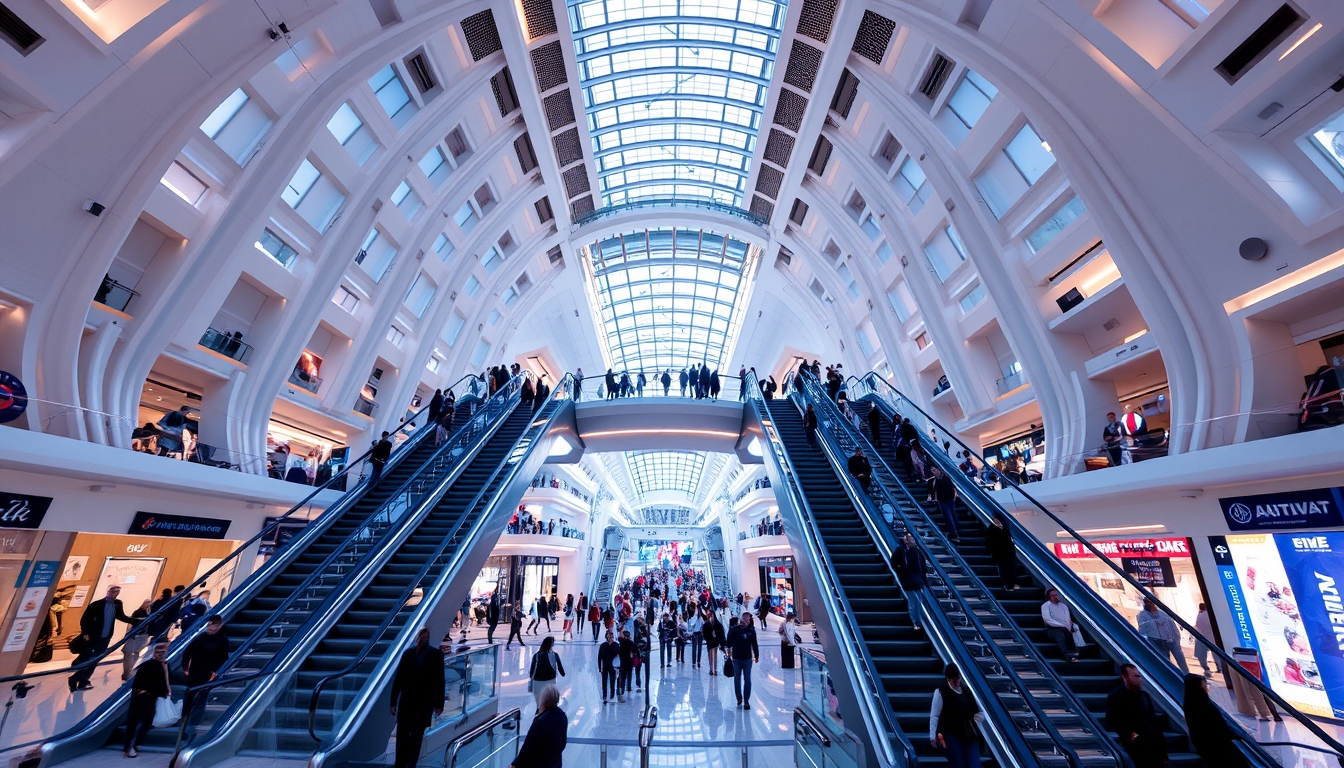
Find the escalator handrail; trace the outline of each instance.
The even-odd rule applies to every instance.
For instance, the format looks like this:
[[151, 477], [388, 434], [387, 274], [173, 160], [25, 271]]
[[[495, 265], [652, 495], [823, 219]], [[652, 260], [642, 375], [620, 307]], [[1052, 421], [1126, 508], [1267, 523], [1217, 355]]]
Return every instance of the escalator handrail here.
[[[254, 644], [269, 631], [277, 617], [282, 617], [288, 609], [301, 599], [301, 595], [317, 580], [325, 576], [327, 569], [345, 554], [351, 543], [373, 524], [381, 511], [408, 490], [419, 476], [418, 472], [409, 477], [374, 510], [364, 522], [353, 531], [272, 611], [270, 619], [261, 623], [230, 655], [221, 669], [226, 671], [250, 652]], [[484, 422], [489, 420], [488, 410], [498, 404], [504, 411], [508, 411], [508, 402], [516, 396], [521, 384], [518, 380], [527, 374], [520, 374], [484, 402], [480, 412], [471, 416], [468, 422], [479, 418], [483, 419], [482, 434], [490, 429]], [[391, 523], [378, 542], [372, 542], [369, 549], [351, 568], [351, 575], [360, 572], [381, 551], [381, 544], [396, 536], [398, 530], [410, 524], [417, 515], [407, 514], [400, 519]], [[453, 437], [438, 448], [424, 463], [427, 467], [453, 448], [467, 423]], [[283, 655], [283, 647], [272, 660]], [[267, 662], [266, 669], [271, 671], [273, 663]]]
[[[426, 560], [414, 578], [399, 597], [393, 610], [389, 611], [377, 629], [372, 633], [355, 660], [342, 669], [321, 678], [316, 684], [310, 697], [309, 710], [309, 735], [320, 743], [321, 739], [315, 734], [315, 720], [321, 691], [332, 681], [350, 674], [362, 664], [372, 650], [382, 639], [383, 635], [405, 606], [438, 558], [442, 556], [451, 540], [458, 532], [465, 521], [467, 512], [475, 508], [480, 502], [491, 482], [504, 470], [506, 463], [501, 462], [483, 482], [480, 489], [463, 509], [463, 514], [448, 533], [443, 538], [436, 549]], [[504, 455], [506, 459], [517, 449], [518, 443], [526, 434], [526, 428]], [[537, 409], [538, 415], [551, 404], [550, 397], [546, 404]]]
[[[746, 404], [751, 408], [762, 428], [764, 439], [771, 444], [768, 451], [763, 448], [762, 455], [765, 460], [774, 462], [779, 473], [802, 518], [799, 533], [815, 566], [813, 570], [821, 585], [822, 600], [836, 602], [838, 609], [830, 612], [836, 622], [838, 647], [857, 685], [862, 689], [857, 697], [871, 728], [879, 733], [873, 733], [888, 765], [917, 767], [918, 759], [913, 745], [900, 726], [889, 699], [874, 677], [876, 666], [853, 623], [853, 611], [845, 594], [838, 587], [838, 579], [833, 571], [809, 504], [797, 480], [798, 474], [777, 430], [754, 373], [748, 373]], [[899, 755], [889, 736], [897, 740], [900, 750]]]
[[[939, 633], [944, 647], [962, 671], [970, 689], [975, 693], [1003, 739], [1003, 746], [1010, 754], [1020, 756], [1030, 754], [1040, 764], [1039, 757], [1030, 746], [969, 650], [961, 640], [940, 602], [930, 593], [931, 600], [920, 601], [928, 615], [925, 624]], [[1014, 684], [1059, 751], [1073, 768], [1081, 768], [1081, 761], [1035, 703], [1027, 688], [958, 591], [946, 571], [920, 536], [914, 539], [935, 574], [947, 586], [949, 594], [986, 643], [1010, 680]], [[896, 546], [886, 537], [892, 533], [887, 527], [879, 525], [870, 508], [871, 500], [844, 467], [830, 434], [823, 434], [818, 441], [841, 485], [873, 533], [885, 565], [895, 578], [891, 560]], [[816, 393], [795, 389], [790, 397], [816, 401]], [[828, 408], [825, 412], [833, 420], [846, 420], [836, 409]], [[879, 478], [873, 477], [890, 501], [894, 501]], [[905, 519], [897, 504], [893, 503], [893, 509]], [[915, 533], [912, 525], [906, 520], [908, 532]]]
[[[494, 471], [464, 510], [464, 515], [444, 538], [435, 552], [429, 557], [414, 581], [403, 593], [401, 602], [390, 611], [379, 628], [362, 650], [359, 659], [337, 673], [319, 681], [319, 686], [327, 681], [350, 673], [365, 659], [404, 606], [405, 602], [436, 560], [443, 555], [449, 543], [465, 521], [465, 513], [481, 502], [487, 487], [502, 472], [515, 469], [538, 443], [537, 435], [545, 435], [559, 408], [559, 400], [573, 398], [573, 376], [567, 373], [552, 389], [546, 401], [534, 410], [531, 423], [521, 432]], [[347, 713], [359, 712], [369, 706], [369, 698], [376, 687], [366, 682], [359, 694], [346, 709]], [[400, 631], [405, 632], [416, 626], [417, 617], [432, 604], [430, 591], [426, 591], [416, 609]], [[455, 570], [455, 561], [464, 556], [466, 547], [461, 547], [453, 556], [454, 560], [446, 564], [442, 573], [436, 580], [436, 585], [452, 575]], [[309, 734], [321, 743], [313, 731], [319, 689], [316, 685], [309, 706]], [[473, 530], [468, 539], [478, 532], [488, 519], [488, 515], [482, 514], [473, 524]], [[331, 736], [348, 727], [350, 717], [334, 724]], [[519, 455], [520, 446], [530, 438], [523, 454]], [[398, 657], [390, 649], [384, 660]]]
[[[1260, 679], [1247, 671], [1212, 639], [1206, 637], [1163, 603], [1157, 596], [1120, 568], [1104, 553], [1004, 474], [997, 473], [1001, 481], [1008, 485], [1094, 555], [1097, 559], [1147, 599], [1151, 601], [1180, 627], [1203, 642], [1223, 663], [1224, 670], [1231, 669], [1305, 727], [1344, 760], [1344, 745], [1329, 735], [1316, 723], [1287, 702]], [[1010, 514], [1005, 514], [1008, 524], [1014, 527], [1014, 542], [1025, 559], [1043, 573], [1065, 576], [1060, 569], [1073, 573], [1061, 565], [1040, 540]], [[924, 452], [935, 459], [964, 492], [962, 498], [976, 500], [967, 506], [984, 521], [989, 517], [984, 507], [1003, 509], [984, 488], [972, 482], [961, 471], [949, 471], [952, 458], [939, 448]], [[916, 403], [888, 383], [875, 372], [870, 372], [861, 379], [850, 377], [850, 381], [869, 390], [882, 401], [887, 402], [879, 388], [889, 389], [952, 439], [966, 451], [975, 452], [958, 437], [935, 420]], [[1070, 603], [1079, 604], [1074, 595], [1083, 595], [1088, 602], [1136, 635], [1134, 628], [1109, 604], [1089, 589], [1078, 590], [1070, 588]], [[1175, 669], [1143, 642], [1135, 643], [1140, 652], [1160, 661], [1160, 669], [1170, 668], [1174, 677]], [[1257, 744], [1258, 756], [1272, 766], [1276, 761]], [[1165, 691], [1175, 708], [1182, 706], [1181, 700], [1171, 691]], [[1068, 578], [1052, 578], [1055, 587], [1073, 584]], [[1224, 710], [1224, 717], [1230, 725], [1240, 727]], [[1096, 619], [1097, 615], [1089, 611], [1087, 617]], [[1111, 636], [1119, 644], [1122, 638]], [[850, 386], [851, 396], [856, 389]]]
[[[242, 556], [248, 548], [279, 528], [282, 523], [305, 507], [320, 493], [326, 490], [339, 479], [344, 480], [352, 468], [368, 458], [372, 452], [372, 448], [347, 463], [343, 469], [315, 488], [308, 495], [236, 548], [231, 553], [184, 588], [182, 594], [190, 594], [192, 590], [207, 583], [209, 579], [232, 561]], [[95, 668], [137, 632], [128, 631], [122, 639], [111, 645], [99, 655], [81, 664], [29, 673], [0, 677], [0, 685], [58, 674], [66, 674], [86, 668]], [[393, 466], [406, 456], [423, 438], [422, 433], [410, 437], [403, 445], [399, 446], [388, 463]], [[138, 626], [147, 626], [156, 619], [164, 617], [170, 610], [180, 610], [179, 602], [175, 599], [159, 609], [150, 613]], [[394, 436], [411, 426], [419, 416], [428, 411], [427, 405], [392, 432]], [[322, 512], [323, 516], [354, 497], [353, 489]], [[233, 595], [243, 590], [236, 590], [208, 612], [207, 617], [221, 612]], [[272, 562], [280, 561], [284, 558], [274, 557], [256, 573], [249, 576], [249, 580], [258, 575]], [[475, 377], [468, 374], [453, 385], [455, 387]], [[31, 744], [11, 746], [0, 750], [4, 753]], [[291, 550], [301, 535], [284, 547]], [[183, 640], [181, 635], [175, 641]]]
[[[1034, 643], [1030, 642], [962, 557], [957, 548], [953, 547], [942, 530], [929, 520], [930, 526], [947, 551], [969, 577], [979, 583], [981, 595], [992, 610], [1005, 619], [1004, 625], [1023, 648], [1024, 655], [1033, 660], [1051, 686], [1051, 692], [1067, 700], [1073, 712], [1089, 725], [1093, 735], [1108, 748], [1117, 765], [1123, 766], [1133, 764], [1127, 754], [1054, 671], [1053, 667], [1041, 657]], [[1073, 766], [1081, 766], [1082, 762], [1076, 751], [1070, 747], [1020, 675], [952, 581], [950, 575], [928, 547], [925, 538], [916, 536], [915, 541], [967, 620], [984, 641], [986, 647], [1015, 687], [1040, 725]], [[805, 394], [814, 404], [819, 402], [833, 421], [858, 446], [868, 445], [873, 454], [873, 463], [879, 465], [895, 481], [901, 495], [916, 509], [923, 511], [922, 506], [867, 439], [839, 410], [835, 403], [821, 393], [814, 377], [809, 376], [804, 379]], [[897, 516], [902, 520], [907, 531], [914, 533], [914, 526], [886, 483], [874, 473], [872, 481], [876, 482]], [[870, 524], [886, 533], [891, 532], [870, 515]], [[997, 702], [999, 698], [991, 694], [989, 698]]]

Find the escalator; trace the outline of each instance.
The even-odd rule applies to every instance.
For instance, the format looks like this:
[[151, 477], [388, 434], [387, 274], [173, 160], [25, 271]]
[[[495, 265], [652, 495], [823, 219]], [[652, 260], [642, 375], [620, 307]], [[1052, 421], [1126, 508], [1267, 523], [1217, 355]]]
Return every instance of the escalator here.
[[[318, 611], [347, 576], [353, 574], [405, 512], [403, 501], [421, 491], [424, 477], [445, 462], [445, 451], [435, 447], [432, 429], [420, 429], [395, 450], [378, 482], [357, 487], [308, 525], [211, 613], [225, 619], [221, 631], [229, 640], [231, 649], [248, 648], [248, 653], [230, 659], [242, 670], [256, 669], [298, 633], [308, 618]], [[69, 732], [57, 735], [42, 745], [41, 764], [50, 766], [103, 745], [120, 747], [129, 694], [128, 683]], [[465, 397], [453, 417], [453, 439], [444, 449], [471, 441], [495, 426], [490, 417], [504, 402], [493, 400], [472, 414], [478, 403]], [[168, 658], [173, 684], [182, 690], [181, 656], [188, 643], [205, 628], [205, 620], [173, 642]], [[154, 729], [140, 747], [146, 751], [172, 751], [176, 740], [176, 729]]]
[[616, 582], [622, 558], [622, 550], [618, 549], [614, 550], [604, 550], [593, 590], [593, 601], [604, 609], [611, 605], [616, 586]]
[[476, 508], [470, 504], [475, 498], [492, 496], [491, 480], [532, 417], [530, 408], [513, 408], [459, 473], [440, 491], [427, 489], [425, 500], [433, 507], [407, 514], [407, 524], [362, 565], [362, 570], [340, 584], [340, 594], [323, 604], [321, 613], [310, 614], [282, 644], [268, 655], [235, 650], [231, 675], [249, 672], [235, 683], [220, 685], [208, 690], [203, 721], [195, 730], [195, 740], [180, 755], [178, 765], [209, 765], [236, 752], [294, 757], [311, 755], [314, 744], [308, 733], [308, 697], [315, 682], [347, 664], [383, 627], [384, 619], [393, 613], [392, 625], [403, 619], [406, 583], [416, 579], [425, 561], [450, 537], [458, 537]]
[[[1081, 658], [1076, 662], [1066, 662], [1057, 644], [1047, 636], [1040, 608], [1046, 600], [1044, 583], [1029, 569], [1019, 567], [1016, 575], [1019, 589], [1010, 592], [1004, 589], [995, 566], [984, 543], [987, 526], [959, 499], [956, 504], [957, 528], [961, 536], [956, 552], [968, 565], [979, 582], [978, 587], [988, 589], [1007, 618], [1020, 629], [1035, 647], [1038, 655], [1047, 659], [1055, 674], [1098, 722], [1104, 722], [1107, 695], [1118, 687], [1119, 665], [1128, 661], [1106, 653], [1084, 626], [1084, 635], [1089, 642], [1081, 651]], [[1158, 718], [1163, 729], [1172, 766], [1202, 765], [1186, 735], [1166, 714], [1159, 712]], [[922, 482], [915, 484], [903, 465], [894, 459], [887, 463], [898, 481], [909, 490], [922, 507], [921, 512], [945, 534], [951, 531], [935, 502], [927, 501]], [[863, 421], [874, 405], [871, 401], [856, 401], [851, 405]], [[883, 413], [884, 430], [894, 428], [889, 418]], [[946, 455], [940, 447], [926, 453]]]
[[914, 630], [906, 599], [876, 542], [858, 519], [853, 505], [824, 454], [808, 445], [802, 419], [796, 407], [789, 400], [775, 400], [764, 403], [776, 431], [787, 450], [800, 490], [805, 496], [840, 587], [849, 604], [862, 643], [866, 646], [899, 729], [909, 738], [919, 762], [941, 763], [945, 757], [931, 745], [928, 736], [929, 712], [933, 690], [941, 683], [944, 664], [925, 631]]

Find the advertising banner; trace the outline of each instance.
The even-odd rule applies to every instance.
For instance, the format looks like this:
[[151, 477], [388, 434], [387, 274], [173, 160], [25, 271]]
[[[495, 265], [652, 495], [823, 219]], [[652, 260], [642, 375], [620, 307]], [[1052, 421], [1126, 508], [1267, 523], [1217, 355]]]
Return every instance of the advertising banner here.
[[53, 500], [53, 498], [13, 493], [0, 493], [0, 527], [11, 528], [38, 529]]
[[192, 538], [223, 539], [232, 521], [220, 519], [137, 512], [129, 529], [128, 534]]
[[1166, 587], [1176, 587], [1176, 579], [1169, 558], [1136, 558], [1126, 557], [1121, 559], [1122, 569], [1131, 576], [1145, 588]]
[[1230, 530], [1237, 531], [1302, 529], [1344, 526], [1344, 514], [1340, 511], [1344, 502], [1344, 488], [1323, 488], [1239, 497], [1220, 498], [1220, 504]]

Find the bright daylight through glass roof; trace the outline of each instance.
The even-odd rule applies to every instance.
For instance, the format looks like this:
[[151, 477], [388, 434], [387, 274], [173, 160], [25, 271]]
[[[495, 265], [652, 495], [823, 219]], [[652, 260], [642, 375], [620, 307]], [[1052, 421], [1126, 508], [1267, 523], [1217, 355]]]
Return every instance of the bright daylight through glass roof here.
[[699, 484], [704, 467], [706, 456], [704, 452], [676, 451], [648, 451], [644, 452], [627, 452], [626, 460], [635, 483], [635, 489], [642, 499], [647, 494], [660, 491], [675, 491], [694, 496]]
[[590, 134], [593, 140], [603, 206], [646, 200], [708, 200], [741, 207], [786, 9], [785, 4], [761, 0], [591, 0], [570, 3], [569, 11]]
[[675, 372], [690, 365], [703, 363], [716, 370], [727, 363], [750, 293], [754, 269], [759, 260], [759, 248], [730, 237], [693, 229], [656, 229], [609, 237], [583, 248], [603, 326], [602, 339], [608, 353], [609, 365], [616, 370], [655, 372], [669, 369]]

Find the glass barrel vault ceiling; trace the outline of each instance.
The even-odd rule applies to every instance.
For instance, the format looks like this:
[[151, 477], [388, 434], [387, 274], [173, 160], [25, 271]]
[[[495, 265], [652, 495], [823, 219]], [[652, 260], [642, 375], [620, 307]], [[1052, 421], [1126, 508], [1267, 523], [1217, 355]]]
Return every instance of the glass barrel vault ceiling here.
[[681, 492], [693, 497], [697, 490], [705, 464], [706, 454], [702, 452], [678, 451], [634, 451], [626, 453], [626, 460], [635, 485], [635, 491], [641, 498], [650, 493], [661, 491], [672, 491]]
[[677, 386], [678, 371], [692, 364], [704, 364], [719, 370], [727, 363], [750, 296], [750, 282], [759, 257], [759, 248], [737, 239], [701, 230], [671, 228], [640, 231], [606, 238], [581, 248], [581, 255], [588, 269], [610, 367], [617, 371], [645, 371], [651, 380], [657, 372], [672, 370], [673, 387]]
[[592, 137], [603, 207], [644, 200], [709, 200], [741, 207], [787, 5], [769, 0], [570, 0], [568, 7], [589, 130]]

